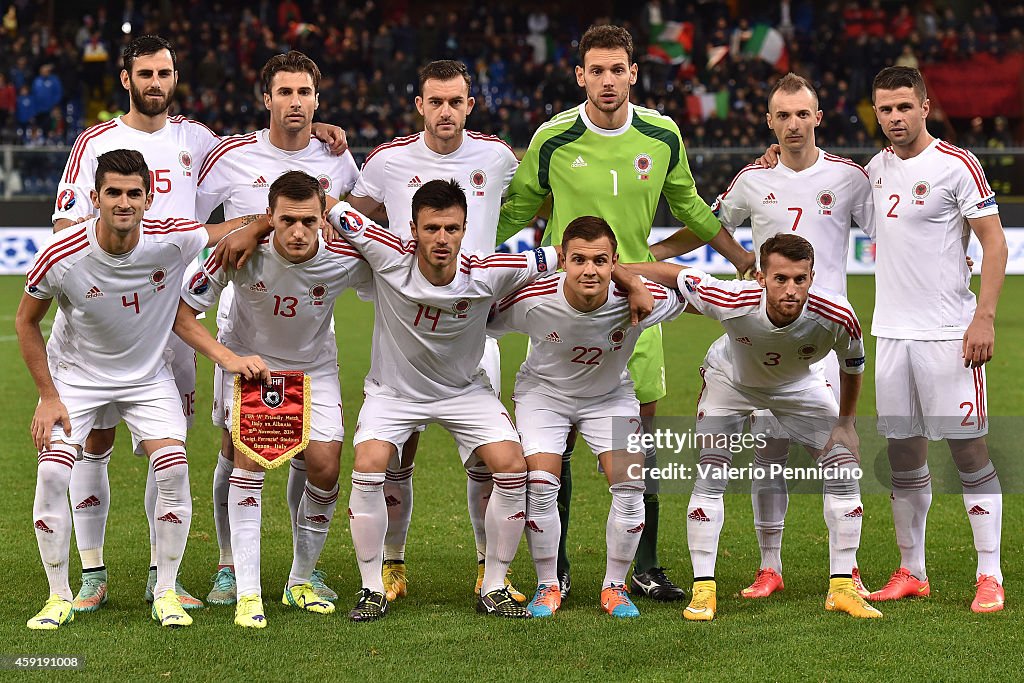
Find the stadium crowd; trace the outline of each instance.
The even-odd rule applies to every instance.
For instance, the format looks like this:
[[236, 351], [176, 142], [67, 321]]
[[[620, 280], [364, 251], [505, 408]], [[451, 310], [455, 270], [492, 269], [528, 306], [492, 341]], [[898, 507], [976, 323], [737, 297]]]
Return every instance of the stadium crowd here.
[[[418, 12], [404, 3], [264, 1], [256, 4], [233, 2], [136, 3], [128, 0], [119, 9], [102, 6], [94, 13], [49, 23], [39, 4], [15, 1], [5, 9], [0, 37], [0, 140], [37, 146], [69, 144], [86, 124], [114, 116], [127, 108], [127, 96], [113, 77], [123, 44], [143, 32], [160, 32], [179, 46], [180, 83], [177, 109], [227, 135], [257, 128], [265, 113], [259, 103], [257, 69], [272, 55], [294, 47], [322, 64], [325, 77], [319, 118], [345, 126], [354, 146], [371, 146], [418, 129], [415, 115], [407, 105], [419, 66], [433, 58], [457, 58], [472, 66], [478, 100], [473, 127], [497, 134], [515, 147], [524, 147], [539, 124], [580, 97], [572, 75], [571, 45], [585, 27], [576, 13], [556, 11], [549, 3], [488, 3], [440, 13]], [[635, 90], [636, 99], [675, 118], [688, 146], [761, 146], [770, 140], [759, 113], [776, 69], [741, 50], [753, 24], [767, 21], [785, 37], [791, 67], [810, 76], [819, 88], [825, 118], [821, 138], [829, 146], [874, 146], [858, 104], [867, 96], [870, 76], [887, 64], [922, 65], [963, 59], [973, 54], [1024, 52], [1024, 2], [982, 3], [962, 12], [930, 0], [896, 3], [881, 0], [817, 3], [801, 0], [768, 3], [736, 18], [725, 0], [701, 3], [652, 0], [637, 6], [633, 17], [613, 17], [631, 29], [642, 61], [654, 26], [669, 21], [692, 22], [694, 40], [685, 64], [649, 64]], [[1009, 122], [993, 118], [941, 131], [948, 140], [968, 136], [973, 144], [1014, 143]], [[704, 118], [686, 94], [727, 91], [727, 115]], [[709, 59], [723, 48], [729, 50], [709, 69]]]

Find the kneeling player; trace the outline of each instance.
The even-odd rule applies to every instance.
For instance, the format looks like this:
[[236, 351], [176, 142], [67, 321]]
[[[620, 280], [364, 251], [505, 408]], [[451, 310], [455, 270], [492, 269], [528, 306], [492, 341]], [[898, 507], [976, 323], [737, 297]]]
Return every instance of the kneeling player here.
[[[704, 383], [698, 403], [697, 435], [705, 438], [738, 434], [753, 411], [768, 409], [795, 441], [804, 445], [823, 471], [824, 514], [829, 533], [831, 579], [825, 609], [867, 618], [882, 616], [856, 592], [852, 578], [855, 553], [859, 545], [863, 510], [860, 497], [855, 410], [865, 364], [860, 326], [849, 302], [843, 296], [823, 290], [812, 290], [814, 252], [809, 242], [795, 234], [778, 234], [763, 242], [757, 282], [721, 281], [702, 272], [670, 264], [631, 264], [630, 269], [664, 283], [678, 282], [682, 294], [696, 311], [721, 321], [726, 333], [710, 347], [700, 370]], [[687, 511], [687, 534], [695, 580], [692, 601], [683, 613], [688, 620], [706, 621], [714, 618], [717, 606], [714, 575], [718, 542], [724, 519], [724, 498], [733, 453], [728, 448], [702, 447], [697, 478]], [[842, 369], [839, 406], [821, 371], [810, 367], [835, 349]]]
[[611, 615], [624, 618], [640, 616], [625, 588], [625, 576], [634, 557], [644, 525], [644, 481], [640, 474], [645, 455], [626, 452], [626, 435], [641, 429], [639, 404], [626, 366], [643, 329], [678, 316], [687, 306], [678, 294], [653, 283], [646, 283], [655, 300], [653, 313], [639, 326], [632, 327], [626, 294], [610, 283], [618, 261], [616, 236], [605, 220], [588, 215], [569, 222], [561, 240], [565, 272], [529, 285], [500, 301], [488, 327], [494, 335], [514, 331], [530, 335], [531, 349], [517, 376], [514, 403], [528, 469], [526, 536], [538, 575], [538, 588], [527, 608], [534, 617], [550, 617], [562, 604], [556, 568], [560, 523], [556, 502], [560, 485], [562, 455], [570, 429], [575, 427], [591, 447], [608, 479], [612, 500], [606, 526], [607, 558], [600, 605]]
[[[100, 216], [63, 231], [34, 259], [17, 316], [16, 327], [24, 359], [41, 397], [31, 424], [35, 445], [40, 449], [33, 517], [37, 539], [51, 593], [43, 609], [26, 624], [32, 629], [54, 629], [74, 619], [67, 568], [72, 521], [67, 497], [72, 470], [88, 434], [106, 410], [116, 409], [151, 462], [157, 489], [155, 528], [156, 576], [152, 617], [166, 627], [190, 626], [191, 622], [173, 588], [190, 527], [192, 505], [185, 448], [185, 418], [170, 366], [161, 350], [168, 344], [178, 300], [178, 286], [189, 263], [241, 221], [207, 227], [186, 219], [144, 220], [144, 213], [152, 203], [150, 172], [140, 152], [117, 149], [98, 156], [92, 201]], [[65, 317], [65, 325], [44, 344], [39, 325], [55, 297]]]
[[[268, 213], [273, 232], [241, 269], [219, 268], [212, 258], [183, 288], [175, 330], [185, 341], [226, 369], [236, 364], [240, 355], [257, 358], [244, 375], [268, 377], [268, 369], [302, 371], [309, 375], [312, 406], [309, 443], [304, 452], [308, 479], [298, 507], [293, 562], [281, 603], [324, 615], [334, 612], [334, 604], [317, 596], [310, 579], [323, 548], [338, 497], [338, 473], [343, 430], [336, 341], [331, 325], [336, 297], [348, 287], [369, 286], [372, 277], [364, 259], [344, 241], [326, 243], [318, 238], [326, 207], [324, 192], [317, 179], [301, 171], [288, 171], [270, 185]], [[264, 467], [236, 449], [229, 487], [228, 508], [232, 547], [246, 549], [235, 558], [238, 596], [234, 623], [244, 627], [266, 627], [260, 587], [260, 525]], [[212, 306], [228, 283], [234, 283], [236, 293], [220, 343], [195, 317]], [[234, 405], [226, 398], [218, 425], [228, 431]], [[235, 374], [223, 372], [222, 396], [231, 397]]]

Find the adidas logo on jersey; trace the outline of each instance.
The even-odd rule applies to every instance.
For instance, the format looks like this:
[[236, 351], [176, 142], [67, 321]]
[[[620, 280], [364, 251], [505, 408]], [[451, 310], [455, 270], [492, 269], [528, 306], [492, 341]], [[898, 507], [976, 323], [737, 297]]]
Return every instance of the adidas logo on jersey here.
[[688, 514], [688, 518], [695, 521], [700, 522], [710, 522], [711, 520], [705, 513], [701, 508], [697, 508]]
[[736, 339], [737, 342], [743, 344], [750, 346], [752, 346], [752, 342], [749, 338], [749, 337], [744, 336]]
[[762, 204], [769, 205], [777, 204], [779, 202], [772, 191], [762, 200]]
[[552, 343], [563, 343], [557, 332], [553, 331], [545, 337], [545, 341]]
[[423, 184], [423, 182], [418, 175], [410, 179], [407, 186], [411, 188], [420, 188]]
[[259, 507], [258, 501], [252, 495], [238, 502], [236, 506], [253, 507]]
[[103, 297], [104, 293], [96, 286], [92, 286], [87, 292], [85, 296], [86, 299], [91, 299]]
[[182, 522], [173, 512], [169, 512], [164, 515], [158, 518], [158, 522], [159, 521], [176, 524], [182, 524]]
[[874, 187], [882, 187], [882, 181], [881, 177], [879, 177], [875, 180], [874, 184]]
[[252, 186], [255, 188], [268, 188], [269, 184], [266, 180], [264, 176], [260, 175], [255, 181], [254, 179]]
[[250, 291], [258, 293], [266, 293], [267, 289], [263, 281], [261, 280], [256, 283], [251, 285], [250, 286]]
[[979, 505], [974, 505], [968, 512], [968, 514], [974, 516], [988, 515], [991, 513]]
[[571, 168], [580, 168], [589, 166], [587, 163], [580, 154], [570, 165]]
[[844, 517], [849, 518], [863, 518], [863, 510], [862, 506], [858, 506], [852, 510], [844, 515]]
[[101, 501], [95, 495], [91, 495], [75, 506], [76, 510], [86, 509], [92, 507], [101, 506]]

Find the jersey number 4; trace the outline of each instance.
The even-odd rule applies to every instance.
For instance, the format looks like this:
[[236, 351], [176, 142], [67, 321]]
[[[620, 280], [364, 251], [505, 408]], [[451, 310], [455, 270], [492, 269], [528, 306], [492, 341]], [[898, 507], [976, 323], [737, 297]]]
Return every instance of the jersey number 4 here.
[[140, 302], [138, 292], [134, 292], [132, 301], [127, 299], [126, 295], [122, 295], [122, 306], [126, 308], [134, 308], [135, 313], [136, 315], [140, 314]]

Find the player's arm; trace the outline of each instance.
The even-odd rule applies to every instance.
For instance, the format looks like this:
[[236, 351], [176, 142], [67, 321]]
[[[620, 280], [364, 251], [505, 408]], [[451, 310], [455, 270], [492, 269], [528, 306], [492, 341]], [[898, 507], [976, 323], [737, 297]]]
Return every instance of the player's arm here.
[[52, 299], [40, 299], [25, 292], [19, 305], [15, 320], [15, 327], [23, 359], [37, 388], [40, 399], [31, 423], [31, 431], [34, 444], [40, 450], [49, 447], [52, 428], [56, 423], [61, 423], [66, 435], [70, 435], [71, 425], [68, 413], [58, 394], [48, 367], [45, 344], [40, 325], [50, 306]]
[[825, 452], [829, 451], [834, 444], [838, 443], [844, 445], [855, 455], [859, 456], [859, 437], [856, 431], [856, 409], [863, 381], [863, 373], [853, 374], [843, 371], [840, 376], [839, 418], [831, 432], [829, 441], [825, 448]]
[[358, 251], [374, 272], [385, 272], [406, 263], [408, 254], [404, 242], [394, 234], [357, 212], [346, 202], [340, 202], [327, 213], [327, 220], [339, 236]]
[[508, 188], [500, 211], [497, 229], [496, 245], [500, 245], [516, 234], [530, 223], [550, 191], [548, 187], [542, 186], [539, 177], [539, 151], [543, 140], [536, 133], [516, 171]]
[[270, 381], [270, 373], [266, 364], [259, 355], [239, 356], [215, 339], [209, 331], [197, 318], [200, 312], [180, 298], [173, 330], [188, 345], [214, 362], [227, 372], [236, 373], [247, 379], [259, 378], [265, 383]]
[[737, 271], [743, 279], [752, 279], [752, 275], [756, 261], [755, 255], [739, 244], [728, 230], [720, 229], [710, 241], [705, 241], [687, 228], [682, 228], [663, 240], [649, 247], [654, 258], [659, 261], [689, 253], [707, 244], [733, 264]]
[[314, 122], [311, 127], [311, 134], [318, 140], [327, 145], [332, 155], [337, 156], [341, 156], [348, 148], [346, 132], [341, 127], [321, 122]]
[[94, 185], [94, 172], [97, 161], [91, 149], [87, 147], [80, 156], [74, 153], [70, 155], [57, 190], [52, 220], [54, 232], [58, 232], [91, 217], [93, 213], [93, 207], [90, 198], [90, 190]]
[[369, 196], [359, 196], [354, 194], [350, 194], [346, 201], [357, 211], [368, 217], [375, 222], [382, 224], [388, 221], [385, 205]]
[[992, 358], [994, 351], [994, 320], [998, 301], [1005, 278], [1008, 250], [999, 214], [995, 213], [987, 216], [966, 219], [980, 242], [983, 252], [981, 271], [981, 280], [976, 311], [963, 339], [963, 350], [964, 366], [976, 368], [982, 366]]

